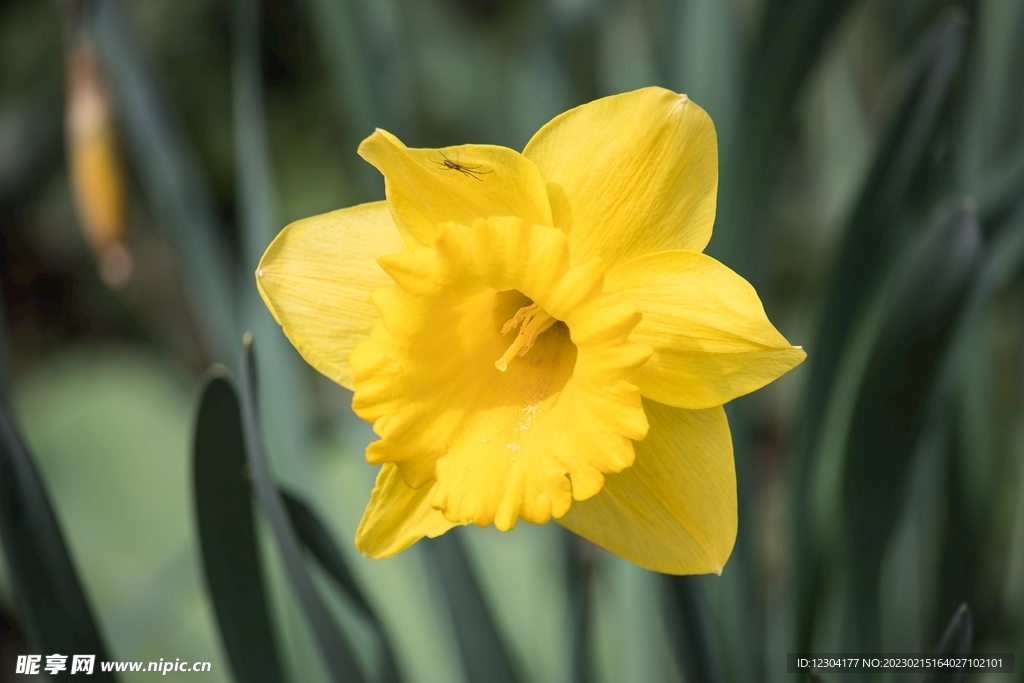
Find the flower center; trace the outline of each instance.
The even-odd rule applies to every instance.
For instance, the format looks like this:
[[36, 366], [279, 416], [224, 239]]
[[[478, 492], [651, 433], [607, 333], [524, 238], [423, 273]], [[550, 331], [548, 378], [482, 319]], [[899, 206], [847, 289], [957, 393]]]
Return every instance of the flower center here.
[[503, 336], [520, 327], [519, 334], [503, 355], [495, 363], [495, 367], [503, 373], [507, 370], [509, 362], [515, 357], [525, 356], [533, 346], [538, 336], [550, 328], [557, 320], [550, 315], [537, 304], [534, 303], [528, 306], [520, 308], [513, 317], [504, 323], [501, 332]]
[[[444, 224], [433, 248], [416, 248], [377, 260], [395, 284], [375, 291], [371, 297], [380, 317], [349, 357], [356, 386], [352, 407], [382, 437], [367, 448], [368, 462], [397, 464], [404, 481], [450, 522], [511, 529], [519, 519], [540, 524], [565, 515], [573, 499], [586, 500], [602, 490], [605, 474], [623, 471], [634, 459], [633, 441], [645, 439], [648, 425], [635, 380], [652, 350], [627, 339], [641, 317], [635, 304], [603, 290], [605, 267], [598, 259], [571, 268], [566, 234], [557, 228], [526, 224], [516, 217], [493, 217], [467, 226]], [[511, 364], [511, 360], [529, 353], [530, 357]]]

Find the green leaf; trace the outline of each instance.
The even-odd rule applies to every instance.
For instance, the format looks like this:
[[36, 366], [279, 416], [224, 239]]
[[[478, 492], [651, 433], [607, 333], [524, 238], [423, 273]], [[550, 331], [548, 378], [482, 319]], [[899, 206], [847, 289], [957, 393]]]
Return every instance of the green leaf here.
[[196, 516], [206, 580], [223, 641], [236, 679], [240, 682], [276, 682], [284, 680], [274, 641], [256, 533], [250, 483], [248, 479], [238, 394], [222, 368], [215, 368], [208, 375], [201, 390], [194, 439], [194, 477]]
[[976, 309], [988, 303], [992, 297], [1008, 285], [1024, 271], [1024, 204], [1022, 204], [995, 234], [991, 242], [975, 299], [972, 305]]
[[572, 683], [590, 683], [596, 679], [592, 645], [593, 617], [594, 608], [593, 593], [594, 554], [595, 547], [587, 541], [567, 531], [564, 535], [567, 560], [567, 567], [569, 591], [570, 621], [572, 636], [571, 665]]
[[884, 554], [879, 572], [878, 605], [880, 641], [888, 652], [925, 652], [933, 637], [944, 538], [948, 527], [950, 450], [952, 446], [949, 392], [940, 388], [935, 391], [927, 421], [910, 456], [909, 468], [894, 510], [896, 517], [890, 538], [886, 541]]
[[167, 654], [172, 643], [176, 655], [213, 662], [212, 683], [229, 680], [231, 674], [205, 584], [195, 523], [192, 448], [197, 394], [183, 382], [178, 369], [148, 348], [125, 344], [109, 347], [86, 344], [53, 354], [19, 379], [16, 404], [19, 427], [47, 489], [83, 586], [90, 598], [111, 656], [154, 661]]
[[[729, 164], [734, 160], [733, 153], [737, 128], [740, 123], [740, 103], [743, 82], [742, 75], [743, 46], [734, 6], [715, 0], [673, 0], [665, 3], [659, 44], [662, 78], [668, 88], [684, 93], [708, 112], [714, 122], [719, 144], [720, 163]], [[731, 178], [731, 169], [725, 169], [721, 176]]]
[[126, 134], [127, 146], [158, 227], [164, 231], [180, 255], [193, 300], [200, 315], [209, 349], [224, 361], [237, 358], [236, 342], [240, 328], [234, 278], [235, 268], [211, 195], [193, 151], [160, 88], [159, 81], [140, 44], [120, 0], [96, 0], [91, 6], [89, 29], [95, 40], [105, 76], [109, 79], [117, 106], [117, 114]]
[[[963, 602], [952, 617], [935, 649], [933, 654], [962, 657], [970, 654], [973, 641], [973, 622], [971, 612], [967, 604]], [[932, 672], [924, 679], [924, 683], [962, 683], [966, 678], [966, 671], [954, 669], [937, 669]]]
[[349, 645], [316, 589], [304, 563], [298, 539], [288, 517], [284, 502], [271, 473], [264, 453], [257, 408], [256, 363], [251, 334], [246, 336], [243, 346], [240, 380], [241, 423], [248, 466], [257, 501], [267, 521], [282, 560], [283, 565], [299, 604], [310, 626], [317, 645], [331, 678], [338, 683], [360, 683], [364, 680]]
[[380, 639], [383, 649], [384, 681], [396, 681], [400, 680], [387, 632], [375, 611], [373, 610], [355, 579], [341, 551], [336, 544], [327, 528], [308, 505], [295, 495], [281, 489], [280, 493], [296, 535], [306, 549], [343, 591], [356, 609], [368, 620]]
[[[845, 507], [849, 523], [859, 605], [877, 605], [878, 571], [885, 545], [891, 535], [911, 455], [922, 437], [931, 434], [926, 424], [945, 415], [945, 394], [941, 372], [955, 325], [963, 311], [981, 262], [981, 232], [975, 214], [962, 204], [950, 204], [939, 209], [921, 237], [912, 244], [896, 267], [901, 271], [892, 306], [882, 326], [883, 331], [864, 374], [847, 444]], [[861, 608], [861, 615], [868, 618], [872, 610]], [[875, 627], [864, 625], [868, 633]]]
[[817, 62], [817, 58], [830, 35], [853, 4], [852, 0], [777, 0], [768, 4], [758, 48], [755, 52], [750, 73], [747, 101], [756, 111], [746, 113], [746, 120], [750, 126], [749, 140], [760, 142], [754, 152], [752, 173], [762, 171], [773, 141], [777, 138], [782, 125], [794, 106], [802, 83]]
[[992, 545], [985, 540], [1000, 532], [986, 523], [999, 504], [997, 475], [1014, 457], [1003, 445], [1004, 432], [1012, 427], [1013, 417], [1005, 413], [1006, 401], [995, 387], [998, 381], [998, 358], [992, 358], [998, 301], [1024, 270], [1024, 207], [1020, 207], [996, 230], [991, 238], [984, 265], [972, 297], [969, 313], [958, 327], [956, 356], [951, 363], [949, 383], [960, 392], [959, 438], [961, 461], [959, 491], [963, 494], [972, 527], [976, 528], [984, 546]]
[[673, 661], [662, 606], [666, 602], [662, 575], [649, 571], [618, 557], [592, 549], [596, 561], [592, 577], [589, 641], [594, 676], [591, 680], [621, 683], [652, 683], [656, 681], [676, 680], [674, 674], [678, 668]]
[[260, 259], [279, 229], [276, 193], [262, 90], [260, 12], [262, 0], [234, 0], [232, 48], [232, 109], [237, 200], [242, 249], [241, 298], [246, 326], [261, 339], [261, 372], [270, 391], [266, 392], [265, 422], [270, 452], [277, 457], [278, 473], [288, 484], [297, 485], [305, 481], [304, 456], [308, 450], [309, 401], [300, 381], [303, 362], [259, 296], [254, 275]]
[[[9, 395], [10, 389], [10, 355], [11, 351], [8, 333], [8, 323], [5, 315], [0, 315], [0, 396], [5, 396]], [[0, 300], [5, 300], [2, 282], [0, 282]]]
[[724, 148], [733, 154], [721, 161], [723, 179], [715, 237], [710, 247], [712, 254], [723, 259], [749, 279], [759, 290], [764, 283], [759, 280], [771, 269], [765, 266], [766, 244], [765, 216], [771, 213], [765, 208], [770, 203], [786, 128], [799, 101], [798, 94], [807, 76], [818, 62], [823, 47], [853, 2], [849, 0], [780, 0], [767, 3], [757, 44], [750, 53], [750, 61], [738, 68], [747, 75], [739, 101], [736, 140], [728, 140]]
[[665, 616], [673, 653], [678, 667], [683, 672], [687, 681], [702, 681], [706, 683], [719, 683], [724, 681], [723, 668], [706, 597], [698, 576], [674, 576], [664, 575], [663, 579], [666, 593]]
[[[870, 648], [874, 624], [878, 574], [883, 549], [891, 534], [900, 493], [914, 449], [930, 416], [941, 415], [940, 369], [955, 324], [980, 264], [981, 236], [976, 217], [963, 202], [948, 202], [941, 206], [913, 242], [907, 245], [893, 265], [840, 366], [822, 426], [812, 481], [813, 500], [805, 523], [824, 552], [835, 554], [837, 540], [848, 534], [845, 556], [850, 563], [860, 636], [870, 640], [853, 646]], [[804, 613], [801, 627], [808, 633], [813, 625], [813, 616]], [[813, 594], [804, 598], [813, 603]]]
[[258, 0], [235, 0], [233, 14], [232, 53], [232, 110], [235, 163], [237, 171], [237, 202], [239, 210], [244, 256], [243, 268], [249, 289], [255, 290], [250, 273], [254, 272], [263, 253], [277, 232], [277, 203], [272, 170], [262, 89], [260, 13], [262, 2]]
[[[344, 648], [334, 662], [324, 656], [336, 681], [362, 680], [343, 659], [348, 647], [310, 581], [299, 550], [299, 542], [317, 560], [376, 631], [384, 649], [383, 681], [400, 681], [385, 630], [362, 592], [330, 534], [309, 506], [294, 495], [273, 486], [268, 467], [247, 454], [242, 417], [242, 400], [223, 370], [215, 369], [204, 385], [197, 422], [195, 444], [195, 478], [197, 513], [207, 579], [233, 669], [242, 681], [284, 681], [275, 650], [266, 599], [252, 509], [252, 488], [267, 484], [274, 489], [258, 501], [267, 515], [288, 576], [315, 631], [320, 647]], [[248, 347], [244, 355], [248, 362], [253, 356]], [[244, 373], [247, 380], [252, 376], [252, 367]]]
[[881, 137], [874, 162], [850, 218], [842, 244], [836, 253], [837, 263], [826, 290], [824, 307], [814, 343], [807, 345], [810, 375], [805, 396], [794, 473], [796, 520], [794, 555], [799, 558], [794, 576], [797, 593], [797, 648], [808, 649], [816, 601], [822, 587], [820, 556], [811, 548], [812, 500], [812, 474], [819, 465], [815, 459], [835, 389], [842, 361], [862, 352], [854, 349], [854, 331], [865, 328], [871, 297], [876, 294], [883, 267], [896, 249], [897, 219], [905, 204], [912, 177], [924, 160], [929, 141], [934, 137], [941, 110], [946, 106], [961, 59], [966, 31], [963, 15], [956, 11], [945, 12], [918, 44], [909, 61], [900, 99]]
[[[376, 93], [370, 84], [376, 81], [371, 73], [364, 43], [364, 28], [359, 25], [356, 9], [351, 0], [306, 0], [306, 5], [314, 18], [311, 24], [317, 47], [327, 67], [337, 108], [346, 125], [347, 140], [352, 150], [378, 126], [382, 125]], [[351, 160], [356, 163], [355, 169], [364, 197], [375, 198], [380, 192], [380, 180], [375, 170], [368, 164], [362, 163], [352, 155]]]
[[449, 605], [468, 683], [515, 683], [519, 680], [515, 673], [511, 659], [498, 632], [458, 537], [459, 529], [455, 529], [437, 538], [421, 541], [435, 565]]
[[1019, 67], [1024, 61], [1024, 42], [1020, 39], [1024, 28], [1024, 6], [1013, 0], [988, 0], [979, 7], [973, 28], [971, 77], [966, 84], [968, 92], [964, 98], [964, 109], [957, 149], [957, 190], [976, 198], [979, 205], [979, 214], [984, 224], [1012, 209], [1024, 188], [1024, 140], [1021, 136], [1021, 99], [1024, 94], [1024, 71]]
[[896, 247], [896, 219], [903, 205], [913, 174], [921, 163], [935, 130], [941, 109], [947, 100], [963, 52], [966, 28], [962, 14], [948, 11], [921, 41], [911, 58], [901, 100], [889, 121], [878, 145], [876, 158], [850, 218], [842, 245], [836, 253], [836, 268], [827, 289], [827, 298], [815, 343], [808, 346], [811, 375], [805, 406], [805, 458], [816, 439], [821, 416], [837, 363], [865, 301], [878, 281], [883, 266]]
[[[110, 661], [104, 644], [39, 474], [15, 427], [5, 400], [0, 397], [0, 532], [9, 578], [21, 603], [21, 609], [35, 645], [49, 654], [94, 654], [98, 661]], [[93, 673], [99, 680], [115, 681], [113, 674], [101, 671], [98, 663]]]

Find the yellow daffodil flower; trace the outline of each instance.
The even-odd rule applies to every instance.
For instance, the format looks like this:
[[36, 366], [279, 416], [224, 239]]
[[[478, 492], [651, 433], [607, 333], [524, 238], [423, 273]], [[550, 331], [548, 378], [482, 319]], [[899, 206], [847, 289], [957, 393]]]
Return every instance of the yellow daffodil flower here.
[[269, 247], [256, 272], [259, 292], [293, 344], [312, 366], [354, 392], [353, 408], [381, 437], [366, 449], [368, 462], [383, 465], [356, 536], [357, 548], [373, 558], [390, 556], [417, 541], [469, 523], [509, 530], [520, 520], [541, 524], [553, 519], [595, 543], [646, 568], [675, 574], [720, 572], [733, 548], [737, 524], [736, 484], [730, 433], [722, 403], [762, 387], [801, 362], [806, 355], [772, 327], [752, 286], [702, 251], [711, 237], [717, 194], [717, 139], [710, 117], [682, 94], [649, 88], [589, 103], [558, 116], [536, 134], [522, 153], [489, 144], [414, 150], [380, 129], [361, 143], [359, 154], [383, 173], [387, 199], [301, 220], [286, 227]]

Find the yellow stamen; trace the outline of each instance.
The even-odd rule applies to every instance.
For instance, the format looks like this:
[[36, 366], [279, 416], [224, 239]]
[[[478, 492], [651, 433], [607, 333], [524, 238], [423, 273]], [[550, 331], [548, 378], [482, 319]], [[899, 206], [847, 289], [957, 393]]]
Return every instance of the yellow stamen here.
[[507, 369], [509, 362], [516, 356], [523, 357], [532, 347], [539, 335], [547, 330], [558, 321], [536, 304], [518, 309], [514, 316], [503, 325], [501, 332], [503, 336], [513, 330], [522, 326], [516, 338], [502, 357], [495, 362], [495, 367], [504, 373]]

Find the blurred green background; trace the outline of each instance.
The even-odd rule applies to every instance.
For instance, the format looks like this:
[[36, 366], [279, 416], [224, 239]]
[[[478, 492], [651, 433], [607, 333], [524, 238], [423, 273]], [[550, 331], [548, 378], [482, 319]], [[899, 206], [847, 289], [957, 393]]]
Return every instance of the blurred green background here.
[[[542, 124], [568, 107], [651, 84], [686, 93], [709, 112], [718, 131], [721, 165], [718, 216], [708, 252], [754, 283], [775, 326], [810, 356], [803, 365], [767, 388], [727, 406], [735, 444], [741, 518], [736, 550], [722, 575], [673, 582], [577, 541], [557, 525], [455, 531], [515, 680], [560, 683], [788, 681], [786, 652], [930, 652], [963, 602], [971, 607], [973, 652], [1016, 652], [1017, 674], [970, 674], [971, 681], [1024, 681], [1024, 2], [1017, 0], [446, 0], [3, 0], [0, 4], [0, 236], [4, 309], [2, 385], [47, 489], [111, 658], [211, 660], [210, 681], [234, 681], [204, 580], [192, 491], [192, 445], [199, 378], [213, 361], [237, 368], [243, 330], [256, 334], [266, 447], [278, 480], [303, 495], [330, 529], [389, 636], [401, 681], [448, 683], [512, 680], [478, 674], [458, 623], [466, 615], [440, 575], [448, 568], [424, 542], [385, 562], [360, 558], [351, 541], [375, 475], [361, 454], [372, 433], [348, 409], [351, 396], [301, 362], [258, 300], [250, 273], [274, 234], [295, 219], [384, 196], [380, 175], [355, 155], [357, 143], [379, 125], [415, 147], [488, 142], [521, 149]], [[86, 100], [70, 66], [84, 44], [95, 56], [95, 78], [85, 84], [109, 108], [108, 131], [116, 140], [114, 186], [123, 187], [124, 217], [97, 235], [69, 160], [84, 153], [67, 118]], [[265, 528], [261, 533], [278, 648], [292, 681], [330, 680]], [[23, 602], [6, 573], [0, 581], [0, 679], [8, 680], [16, 654], [40, 652], [27, 633]], [[320, 571], [313, 577], [372, 681], [374, 637]], [[871, 680], [923, 680], [923, 674], [883, 674]]]

